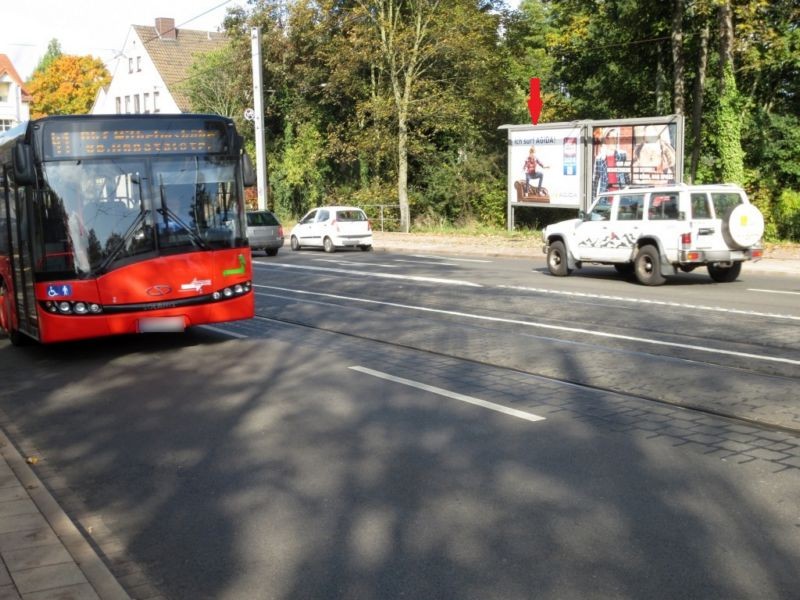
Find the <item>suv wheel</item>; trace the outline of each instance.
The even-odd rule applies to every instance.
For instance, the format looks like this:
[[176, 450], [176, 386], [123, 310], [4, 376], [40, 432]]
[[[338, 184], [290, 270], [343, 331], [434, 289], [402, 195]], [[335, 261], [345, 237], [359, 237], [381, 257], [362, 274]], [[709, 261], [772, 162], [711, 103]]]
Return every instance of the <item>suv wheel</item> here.
[[715, 282], [726, 283], [732, 282], [736, 280], [741, 272], [742, 264], [741, 262], [734, 262], [728, 267], [724, 267], [713, 264], [709, 264], [707, 268], [710, 276]]
[[547, 264], [549, 272], [555, 276], [561, 276], [561, 277], [569, 275], [571, 271], [568, 267], [568, 261], [564, 244], [560, 241], [554, 241], [549, 246], [547, 256]]
[[645, 245], [640, 248], [636, 256], [634, 263], [635, 274], [638, 281], [643, 285], [654, 286], [663, 284], [665, 279], [660, 270], [660, 258], [658, 250], [654, 245]]

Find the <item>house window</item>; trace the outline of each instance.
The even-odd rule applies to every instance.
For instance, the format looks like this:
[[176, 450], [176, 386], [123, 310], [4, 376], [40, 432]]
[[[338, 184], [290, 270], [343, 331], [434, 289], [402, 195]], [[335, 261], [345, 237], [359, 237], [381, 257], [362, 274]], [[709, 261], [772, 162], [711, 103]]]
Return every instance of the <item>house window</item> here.
[[125, 113], [128, 114], [131, 112], [130, 108], [131, 110], [130, 96], [125, 96]]
[[0, 83], [0, 102], [5, 103], [9, 101], [10, 83]]
[[134, 111], [137, 115], [141, 112], [140, 105], [140, 98], [139, 94], [135, 94], [133, 98], [134, 100]]
[[121, 114], [121, 97], [115, 97], [115, 102], [116, 114]]
[[13, 126], [13, 121], [6, 119], [0, 119], [0, 131], [6, 131], [12, 128]]
[[128, 64], [129, 69], [129, 73], [133, 73], [133, 58], [129, 58], [128, 60], [129, 66]]
[[154, 90], [153, 95], [153, 112], [156, 113], [160, 112], [159, 99], [159, 92]]
[[141, 56], [137, 56], [136, 59], [136, 71], [139, 72], [141, 71]]
[[143, 106], [145, 114], [150, 112], [150, 94], [148, 93], [144, 93], [143, 96]]

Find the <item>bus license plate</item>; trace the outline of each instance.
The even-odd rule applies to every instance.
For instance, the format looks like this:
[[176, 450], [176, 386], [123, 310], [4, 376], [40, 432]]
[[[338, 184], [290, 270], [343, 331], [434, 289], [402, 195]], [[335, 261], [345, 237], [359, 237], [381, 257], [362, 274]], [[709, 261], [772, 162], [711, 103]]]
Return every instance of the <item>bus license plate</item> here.
[[167, 332], [182, 332], [185, 328], [184, 317], [152, 317], [148, 318], [139, 319], [138, 324], [138, 329], [140, 333]]

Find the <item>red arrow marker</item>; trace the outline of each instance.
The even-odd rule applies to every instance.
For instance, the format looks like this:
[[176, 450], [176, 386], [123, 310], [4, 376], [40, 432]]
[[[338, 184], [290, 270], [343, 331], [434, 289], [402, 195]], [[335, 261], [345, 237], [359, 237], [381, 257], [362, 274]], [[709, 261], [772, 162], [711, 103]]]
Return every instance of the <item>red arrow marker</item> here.
[[543, 104], [540, 93], [540, 78], [530, 78], [530, 96], [527, 103], [533, 124], [536, 125], [542, 110]]

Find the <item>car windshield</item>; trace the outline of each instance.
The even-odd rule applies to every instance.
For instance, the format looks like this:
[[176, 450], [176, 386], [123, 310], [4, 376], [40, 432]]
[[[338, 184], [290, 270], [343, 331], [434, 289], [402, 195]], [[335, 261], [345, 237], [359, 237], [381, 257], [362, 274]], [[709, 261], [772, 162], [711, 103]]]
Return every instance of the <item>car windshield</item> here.
[[155, 161], [140, 158], [44, 162], [43, 169], [47, 186], [38, 192], [35, 199], [38, 221], [34, 235], [34, 253], [37, 271], [55, 276], [89, 276], [135, 260], [142, 255], [230, 247], [240, 243], [243, 237], [235, 181], [235, 160], [207, 157], [182, 157]]
[[259, 226], [277, 226], [279, 223], [273, 214], [268, 212], [251, 212], [247, 214], [247, 224], [252, 227]]
[[360, 210], [340, 210], [336, 212], [336, 217], [338, 221], [366, 221], [367, 219], [366, 215]]

